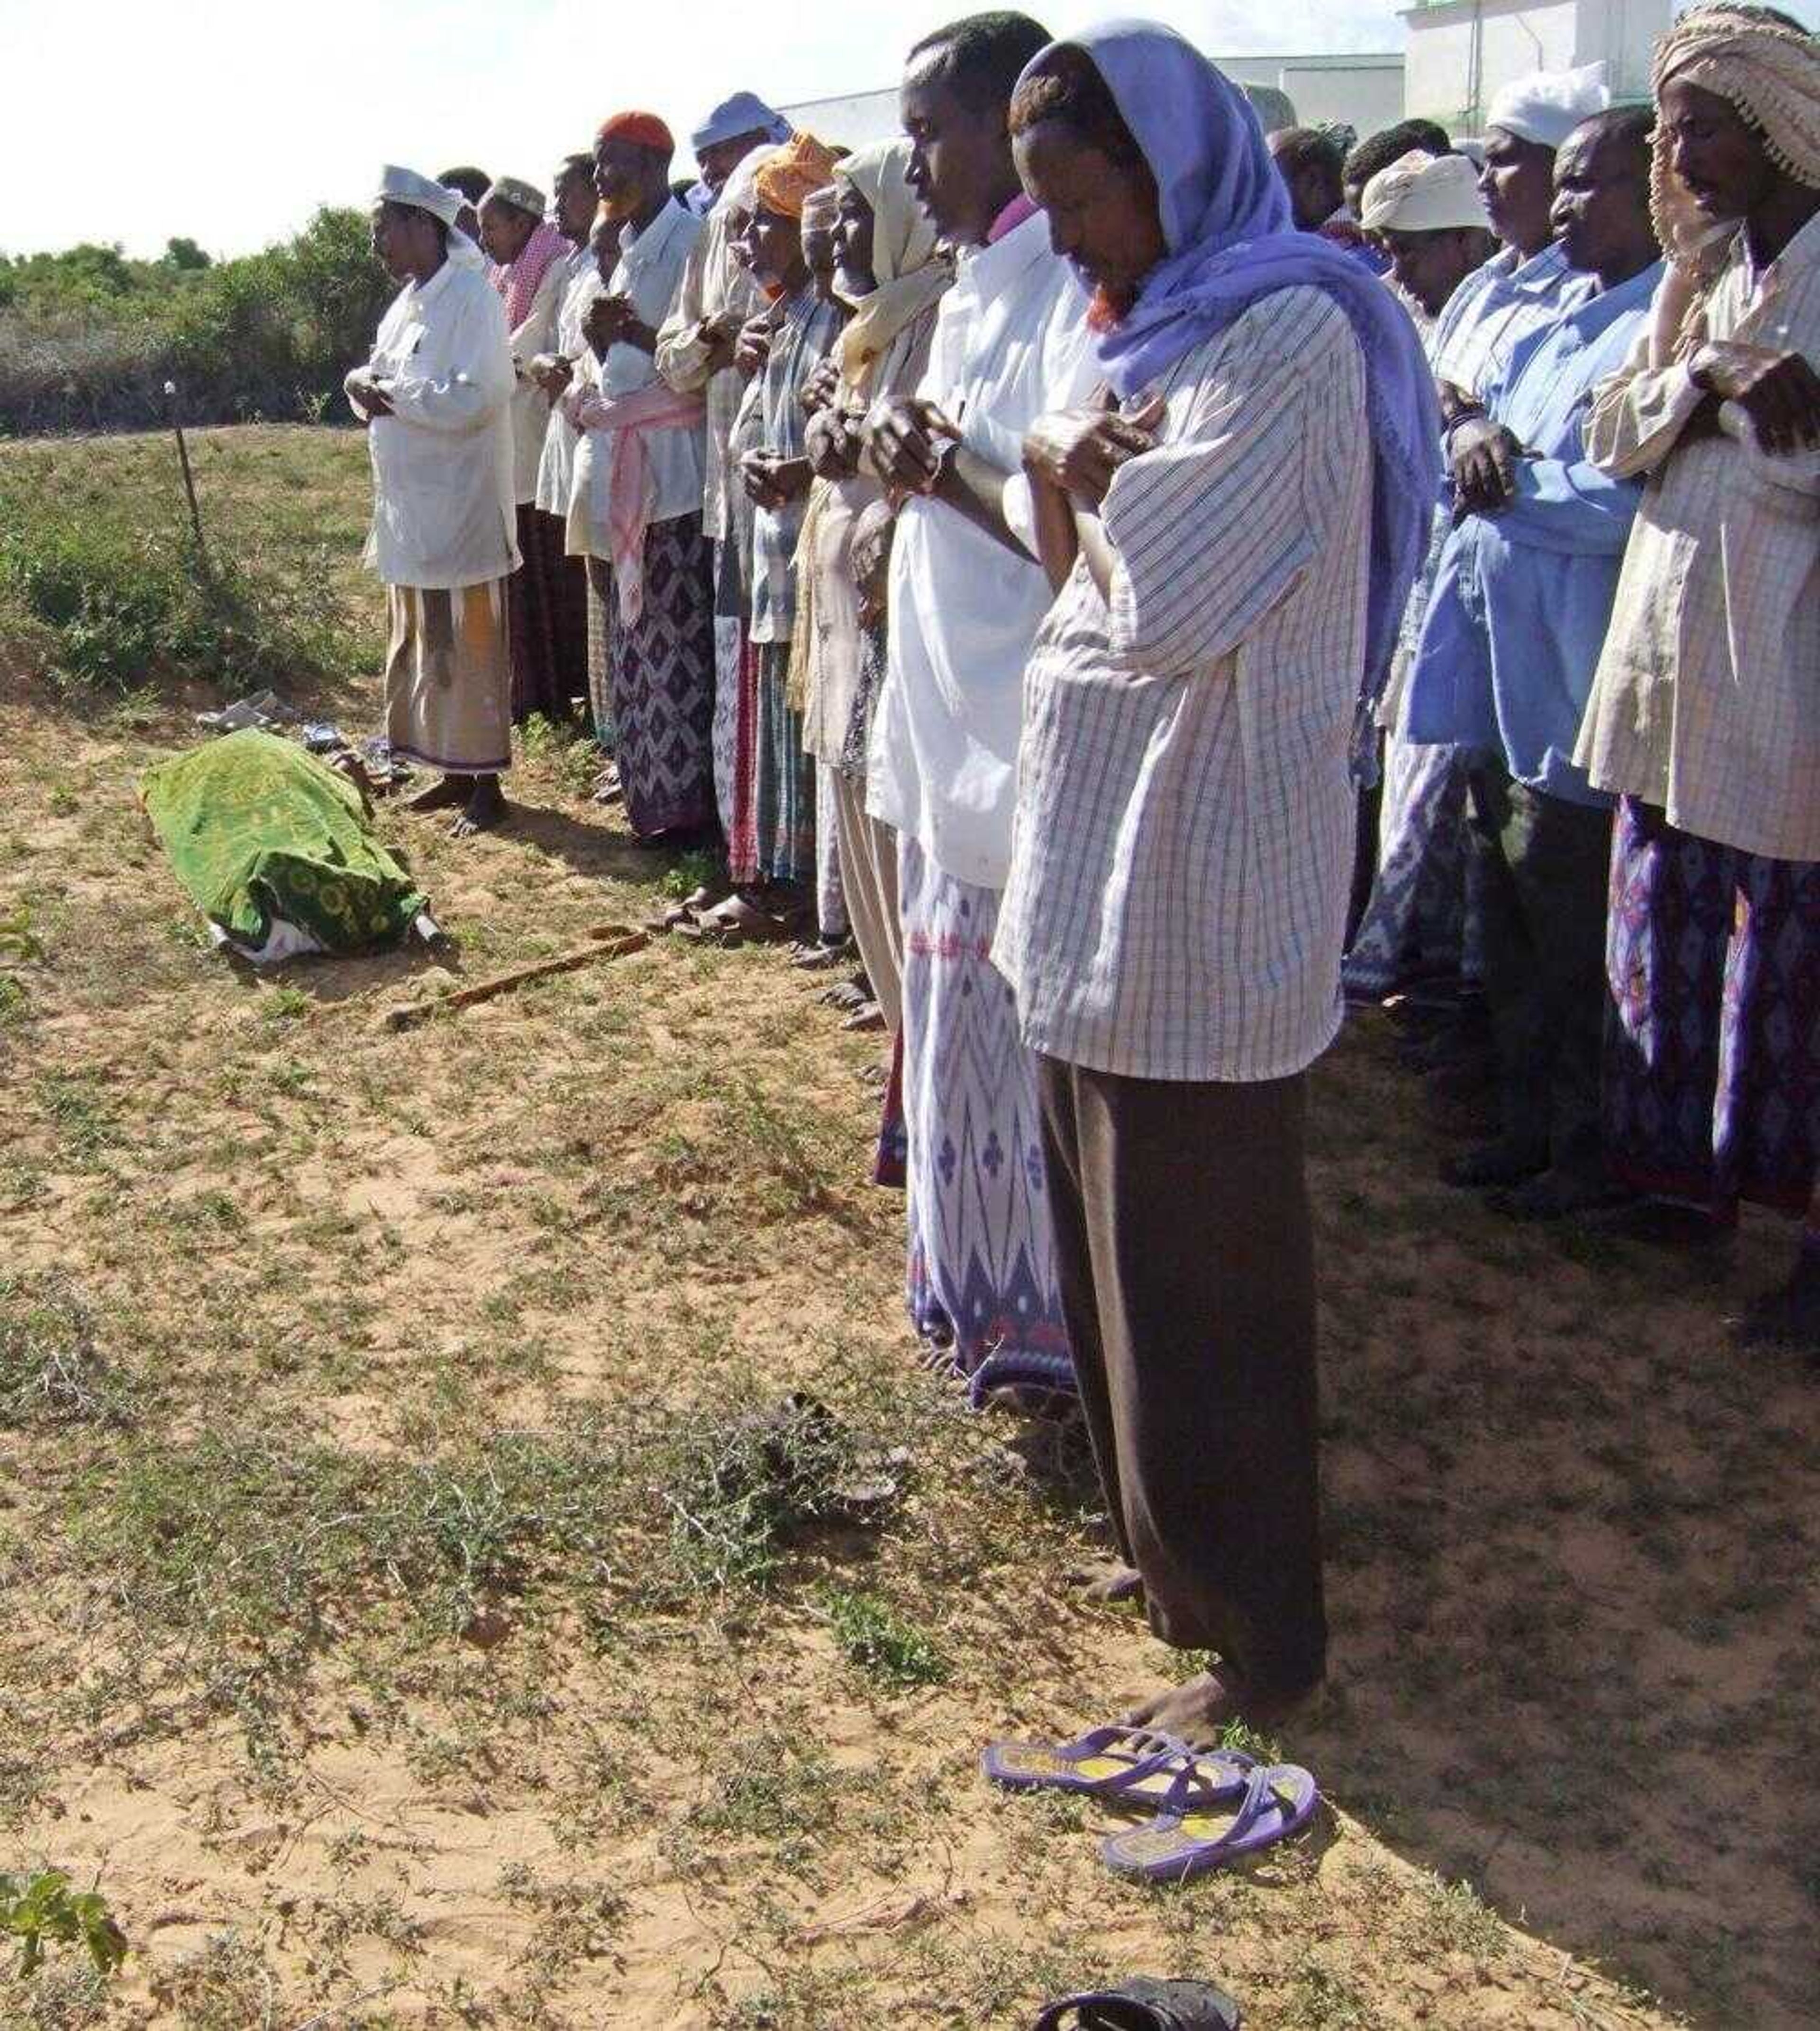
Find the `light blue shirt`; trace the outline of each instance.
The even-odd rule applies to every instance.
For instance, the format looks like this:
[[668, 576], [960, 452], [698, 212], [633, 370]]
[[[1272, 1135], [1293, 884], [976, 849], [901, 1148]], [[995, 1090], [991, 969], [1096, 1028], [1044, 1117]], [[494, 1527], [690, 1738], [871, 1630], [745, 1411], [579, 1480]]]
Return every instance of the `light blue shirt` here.
[[1586, 460], [1582, 429], [1594, 385], [1620, 366], [1642, 324], [1662, 271], [1659, 263], [1618, 287], [1582, 300], [1516, 342], [1501, 377], [1486, 394], [1488, 412], [1527, 449], [1516, 466], [1515, 498], [1500, 513], [1470, 515], [1446, 538], [1410, 680], [1406, 736], [1414, 743], [1448, 744], [1501, 753], [1512, 777], [1544, 792], [1585, 804], [1606, 803], [1571, 761], [1607, 627], [1640, 485], [1610, 479]]
[[1594, 294], [1594, 278], [1570, 270], [1559, 242], [1552, 242], [1536, 255], [1524, 261], [1513, 249], [1506, 249], [1473, 272], [1457, 288], [1437, 319], [1426, 348], [1435, 378], [1489, 403], [1516, 346], [1531, 333], [1553, 322], [1561, 310]]

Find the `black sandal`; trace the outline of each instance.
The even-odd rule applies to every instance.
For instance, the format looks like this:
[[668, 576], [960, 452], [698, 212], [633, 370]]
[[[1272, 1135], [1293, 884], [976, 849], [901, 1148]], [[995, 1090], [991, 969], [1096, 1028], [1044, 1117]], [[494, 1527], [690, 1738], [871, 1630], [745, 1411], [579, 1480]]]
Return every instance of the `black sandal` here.
[[1037, 2020], [1034, 2031], [1241, 2031], [1242, 2019], [1236, 2001], [1211, 1984], [1191, 1981], [1161, 1981], [1136, 1976], [1115, 1989], [1084, 1993], [1049, 2004]]

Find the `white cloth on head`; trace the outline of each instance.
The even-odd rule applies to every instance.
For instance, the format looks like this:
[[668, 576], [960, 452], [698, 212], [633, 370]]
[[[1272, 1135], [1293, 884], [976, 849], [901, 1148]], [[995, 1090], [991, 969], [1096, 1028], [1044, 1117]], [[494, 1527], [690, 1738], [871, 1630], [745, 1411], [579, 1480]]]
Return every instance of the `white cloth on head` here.
[[1603, 61], [1560, 72], [1537, 72], [1506, 85], [1493, 97], [1486, 117], [1486, 128], [1498, 128], [1522, 140], [1556, 150], [1577, 125], [1609, 107], [1611, 95], [1606, 81], [1606, 65]]
[[756, 180], [760, 171], [783, 151], [781, 143], [755, 147], [741, 160], [725, 182], [716, 210], [729, 215], [737, 213], [749, 214], [757, 207]]
[[503, 304], [484, 274], [449, 260], [426, 283], [408, 282], [384, 314], [365, 372], [383, 387], [393, 413], [371, 418], [367, 434], [375, 481], [375, 514], [364, 560], [386, 583], [447, 591], [504, 577], [519, 565], [510, 404], [516, 382]]
[[1459, 155], [1435, 155], [1416, 150], [1401, 157], [1369, 180], [1363, 193], [1359, 222], [1365, 229], [1408, 233], [1476, 228], [1490, 231], [1490, 219], [1478, 188], [1477, 172], [1469, 158]]
[[794, 131], [789, 121], [751, 91], [737, 92], [716, 106], [691, 136], [691, 146], [697, 153], [747, 133], [761, 133], [776, 143], [789, 140]]
[[476, 241], [457, 227], [457, 221], [468, 202], [462, 192], [398, 165], [384, 165], [375, 203], [390, 203], [423, 211], [438, 218], [447, 230], [446, 256], [451, 263], [464, 270], [483, 270], [488, 264]]

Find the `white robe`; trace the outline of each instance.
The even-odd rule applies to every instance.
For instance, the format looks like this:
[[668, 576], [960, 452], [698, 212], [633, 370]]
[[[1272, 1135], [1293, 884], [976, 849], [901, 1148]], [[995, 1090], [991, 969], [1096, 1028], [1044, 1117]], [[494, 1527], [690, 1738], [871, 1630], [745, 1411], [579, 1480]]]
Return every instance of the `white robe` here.
[[371, 419], [367, 432], [375, 488], [375, 514], [364, 560], [386, 583], [449, 591], [506, 576], [519, 565], [510, 407], [515, 378], [502, 303], [483, 272], [446, 260], [427, 284], [408, 283], [384, 314], [366, 371], [385, 386], [393, 413]]

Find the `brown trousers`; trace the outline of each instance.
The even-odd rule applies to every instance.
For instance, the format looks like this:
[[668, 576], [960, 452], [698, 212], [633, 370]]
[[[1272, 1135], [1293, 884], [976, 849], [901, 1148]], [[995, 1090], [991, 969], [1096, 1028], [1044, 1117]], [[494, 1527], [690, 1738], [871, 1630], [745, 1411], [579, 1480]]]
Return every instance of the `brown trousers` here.
[[842, 880], [850, 926], [875, 994], [893, 1037], [901, 1030], [901, 930], [898, 895], [898, 834], [865, 811], [865, 784], [834, 773], [834, 821], [837, 829]]
[[1143, 1576], [1151, 1628], [1172, 1646], [1215, 1650], [1256, 1697], [1288, 1697], [1307, 1690], [1324, 1675], [1326, 1640], [1320, 1546], [1315, 1294], [1311, 1222], [1304, 1178], [1305, 1088], [1302, 1076], [1251, 1084], [1156, 1081], [1101, 1073], [1046, 1057], [1039, 1060], [1044, 1154], [1063, 1302], [1083, 1405], [1119, 1550]]

